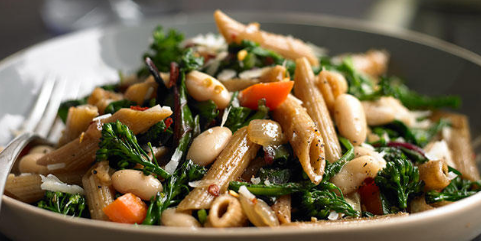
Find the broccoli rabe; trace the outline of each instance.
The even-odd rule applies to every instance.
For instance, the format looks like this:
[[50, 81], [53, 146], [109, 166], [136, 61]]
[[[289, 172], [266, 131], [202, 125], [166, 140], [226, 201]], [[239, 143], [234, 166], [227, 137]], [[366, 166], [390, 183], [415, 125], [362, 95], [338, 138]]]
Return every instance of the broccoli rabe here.
[[388, 135], [389, 139], [394, 139], [402, 137], [406, 142], [411, 143], [418, 146], [423, 147], [429, 143], [443, 128], [449, 126], [450, 122], [445, 119], [441, 119], [438, 121], [433, 123], [431, 127], [427, 129], [415, 128], [411, 128], [402, 122], [397, 120], [390, 123], [382, 126], [378, 126], [373, 128], [373, 133], [377, 134], [381, 139], [375, 144], [385, 145], [388, 143], [384, 138], [384, 134]]
[[[146, 174], [154, 173], [163, 178], [166, 178], [170, 176], [167, 172], [160, 167], [154, 156], [151, 160], [147, 154], [139, 145], [135, 136], [126, 125], [124, 125], [119, 121], [112, 123], [103, 123], [99, 145], [99, 149], [96, 154], [97, 161], [108, 160], [110, 165], [117, 169], [128, 168], [133, 168], [137, 163], [143, 166], [142, 171]], [[149, 147], [150, 143], [148, 143]]]
[[263, 99], [259, 100], [258, 106], [258, 110], [256, 111], [246, 107], [239, 106], [237, 98], [239, 92], [234, 92], [231, 103], [229, 107], [229, 113], [226, 121], [224, 126], [230, 129], [233, 133], [239, 129], [243, 127], [248, 125], [252, 120], [257, 119], [264, 119], [268, 117], [269, 108], [265, 104], [265, 100]]
[[449, 168], [451, 172], [457, 173], [457, 177], [451, 180], [450, 184], [440, 192], [435, 190], [428, 191], [425, 195], [426, 203], [432, 203], [444, 201], [453, 201], [451, 202], [457, 201], [475, 194], [481, 190], [481, 181], [473, 181], [462, 179], [460, 172], [452, 168]]
[[456, 96], [445, 96], [431, 97], [422, 95], [410, 89], [397, 77], [388, 77], [382, 76], [378, 84], [376, 85], [374, 80], [370, 77], [362, 73], [355, 69], [351, 58], [347, 57], [338, 65], [333, 63], [329, 57], [323, 57], [321, 60], [321, 66], [328, 70], [333, 70], [341, 72], [345, 76], [349, 86], [348, 92], [356, 97], [360, 100], [375, 100], [383, 96], [392, 96], [400, 100], [404, 106], [410, 109], [436, 109], [445, 107], [456, 108], [460, 106], [461, 102], [460, 98]]
[[37, 206], [44, 209], [54, 212], [60, 213], [65, 215], [79, 217], [85, 217], [88, 212], [83, 212], [87, 209], [86, 200], [84, 196], [80, 194], [72, 194], [61, 192], [46, 191], [43, 199], [37, 203]]
[[[258, 68], [275, 65], [285, 65], [289, 72], [289, 73], [293, 74], [295, 69], [295, 65], [294, 61], [285, 59], [280, 55], [272, 51], [263, 48], [258, 44], [254, 42], [246, 40], [242, 40], [241, 44], [233, 43], [228, 46], [228, 50], [229, 54], [221, 63], [217, 72], [218, 73], [224, 69], [232, 69], [239, 73], [243, 71], [252, 69], [257, 67]], [[239, 60], [238, 53], [245, 50], [245, 56]]]
[[446, 107], [454, 108], [458, 108], [461, 104], [461, 99], [456, 96], [443, 96], [431, 97], [419, 94], [416, 92], [409, 89], [402, 81], [402, 80], [396, 77], [381, 77], [379, 84], [379, 88], [377, 92], [378, 95], [389, 96], [393, 96], [401, 101], [403, 105], [410, 109], [436, 109]]
[[338, 196], [334, 191], [326, 189], [320, 190], [306, 191], [302, 192], [300, 196], [302, 213], [303, 212], [309, 217], [314, 217], [322, 219], [326, 219], [332, 211], [343, 214], [347, 216], [355, 217], [359, 217], [361, 213], [353, 208], [350, 204], [346, 202], [342, 195]]
[[382, 192], [391, 202], [402, 210], [407, 209], [408, 200], [413, 197], [422, 193], [424, 185], [424, 181], [420, 181], [418, 168], [412, 164], [412, 162], [406, 159], [394, 159], [386, 163], [386, 167], [379, 171], [375, 178], [375, 182]]
[[142, 145], [142, 144], [153, 143], [154, 145], [159, 143], [163, 145], [165, 145], [171, 138], [173, 134], [172, 126], [171, 125], [173, 121], [170, 117], [165, 120], [163, 120], [157, 123], [150, 128], [144, 133], [138, 135], [138, 143]]
[[332, 163], [326, 160], [326, 164], [323, 179], [323, 181], [328, 181], [335, 175], [340, 172], [340, 171], [345, 164], [354, 158], [354, 147], [350, 142], [350, 141], [343, 137], [339, 137], [339, 140], [346, 150], [347, 150], [342, 157], [338, 160]]
[[155, 197], [152, 198], [149, 206], [146, 218], [144, 220], [143, 224], [150, 225], [160, 224], [160, 219], [163, 211], [169, 207], [173, 205], [177, 204], [183, 199], [190, 189], [187, 182], [189, 182], [201, 179], [207, 171], [206, 167], [199, 166], [195, 164], [190, 160], [188, 160], [183, 163], [181, 167], [175, 171], [173, 175], [167, 179], [164, 183], [164, 187], [163, 192], [158, 193]]

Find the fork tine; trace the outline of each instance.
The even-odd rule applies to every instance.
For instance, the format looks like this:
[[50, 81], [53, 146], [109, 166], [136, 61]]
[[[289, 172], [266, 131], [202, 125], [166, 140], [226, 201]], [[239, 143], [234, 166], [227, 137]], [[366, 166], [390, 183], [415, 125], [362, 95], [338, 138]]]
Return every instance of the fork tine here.
[[61, 80], [55, 80], [55, 85], [53, 90], [47, 107], [42, 118], [41, 119], [35, 131], [37, 133], [41, 136], [47, 137], [52, 127], [54, 122], [57, 115], [58, 109], [61, 103], [63, 96], [64, 91], [65, 93], [66, 82]]
[[54, 80], [49, 78], [45, 81], [44, 82], [40, 91], [37, 99], [33, 109], [27, 120], [25, 120], [24, 125], [23, 123], [20, 133], [26, 132], [32, 132], [35, 128], [39, 122], [45, 111], [47, 105], [49, 101], [55, 82]]

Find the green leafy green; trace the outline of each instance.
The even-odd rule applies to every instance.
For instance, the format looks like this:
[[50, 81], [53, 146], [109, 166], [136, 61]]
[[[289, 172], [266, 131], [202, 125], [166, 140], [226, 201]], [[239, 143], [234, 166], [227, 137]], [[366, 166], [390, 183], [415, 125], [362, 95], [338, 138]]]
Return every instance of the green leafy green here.
[[88, 96], [86, 96], [86, 97], [75, 100], [69, 100], [62, 103], [61, 104], [59, 107], [58, 111], [58, 115], [63, 122], [64, 123], [66, 123], [67, 118], [69, 109], [71, 107], [75, 107], [81, 105], [87, 104]]
[[[149, 57], [155, 64], [160, 72], [168, 72], [170, 69], [170, 62], [180, 62], [182, 54], [184, 50], [180, 47], [180, 43], [184, 40], [184, 35], [176, 30], [170, 29], [167, 33], [163, 30], [162, 26], [158, 26], [154, 31], [152, 36], [153, 40], [147, 53], [143, 54], [143, 59]], [[150, 71], [145, 67], [138, 71], [138, 76], [148, 76]]]
[[300, 199], [301, 205], [300, 207], [303, 213], [308, 217], [315, 217], [321, 219], [326, 219], [330, 214], [333, 211], [344, 214], [344, 215], [354, 217], [358, 217], [362, 214], [358, 211], [357, 211], [348, 203], [346, 201], [342, 195], [338, 196], [333, 190], [339, 189], [332, 184], [329, 186], [320, 190], [314, 190], [301, 192]]
[[131, 106], [137, 106], [137, 103], [126, 99], [122, 99], [122, 100], [112, 102], [108, 105], [107, 106], [104, 111], [105, 113], [109, 113], [112, 114], [116, 112], [122, 108], [128, 108]]
[[187, 195], [190, 190], [188, 183], [194, 181], [201, 179], [205, 174], [208, 170], [206, 168], [195, 164], [190, 160], [186, 160], [164, 183], [164, 190], [151, 199], [146, 218], [144, 220], [143, 224], [150, 225], [160, 224], [161, 216], [163, 211], [169, 207], [177, 204]]
[[193, 51], [192, 48], [186, 48], [182, 53], [180, 60], [180, 69], [186, 73], [191, 71], [200, 69], [203, 65], [204, 61], [203, 57], [197, 56], [195, 56]]
[[[153, 173], [158, 175], [159, 177], [166, 178], [170, 176], [166, 171], [159, 166], [155, 158], [150, 159], [146, 152], [139, 146], [136, 137], [128, 127], [119, 121], [112, 123], [103, 123], [99, 145], [99, 149], [96, 154], [96, 160], [98, 161], [109, 160], [109, 165], [110, 165], [117, 169], [132, 168], [137, 164], [143, 165], [142, 171], [147, 175]], [[149, 142], [148, 145], [151, 147]]]
[[173, 131], [171, 126], [167, 127], [165, 123], [166, 120], [162, 120], [154, 125], [148, 130], [144, 133], [138, 135], [138, 143], [145, 144], [150, 143], [148, 142], [156, 144], [159, 143], [163, 145], [166, 145], [167, 143], [171, 138], [173, 134]]
[[422, 193], [424, 186], [424, 182], [419, 180], [419, 172], [417, 167], [412, 164], [412, 162], [406, 159], [394, 159], [386, 163], [386, 167], [379, 171], [375, 179], [376, 184], [384, 195], [391, 197], [390, 201], [402, 210], [407, 209], [407, 204], [409, 199]]
[[[228, 46], [228, 51], [230, 54], [226, 59], [222, 61], [218, 70], [218, 73], [224, 69], [234, 69], [237, 73], [255, 68], [260, 68], [268, 66], [277, 65], [285, 65], [289, 72], [289, 73], [293, 74], [295, 69], [295, 65], [294, 61], [285, 59], [280, 55], [272, 51], [263, 48], [257, 43], [250, 41], [246, 40], [242, 40], [241, 44], [233, 43]], [[241, 60], [238, 59], [238, 53], [241, 51], [246, 51], [246, 56]]]
[[457, 177], [451, 180], [450, 184], [440, 192], [435, 190], [428, 191], [425, 195], [426, 203], [432, 203], [444, 201], [450, 201], [452, 202], [460, 200], [473, 195], [480, 191], [481, 191], [481, 181], [473, 181], [462, 179], [460, 172], [452, 168], [449, 168], [450, 171], [456, 173]]
[[382, 126], [378, 126], [373, 128], [373, 133], [377, 134], [381, 139], [380, 144], [384, 145], [388, 142], [384, 138], [384, 134], [386, 133], [390, 139], [403, 138], [406, 142], [411, 143], [418, 146], [423, 147], [429, 143], [443, 128], [450, 125], [449, 121], [445, 119], [441, 119], [434, 123], [431, 127], [427, 129], [415, 128], [410, 128], [401, 121], [396, 120], [388, 124]]
[[85, 211], [87, 206], [86, 204], [86, 200], [84, 196], [80, 194], [72, 194], [61, 192], [46, 191], [43, 199], [37, 203], [37, 206], [44, 209], [54, 212], [70, 216], [79, 217], [85, 217], [88, 212], [84, 213], [84, 209]]
[[218, 111], [216, 104], [211, 100], [207, 101], [198, 102], [198, 101], [189, 102], [191, 108], [194, 113], [198, 113], [199, 117], [199, 122], [201, 123], [202, 129], [206, 129], [219, 114], [219, 109]]
[[437, 109], [445, 107], [454, 108], [458, 108], [461, 104], [461, 99], [457, 96], [443, 96], [431, 97], [423, 95], [409, 89], [402, 81], [402, 80], [396, 77], [382, 77], [379, 84], [380, 88], [378, 92], [380, 95], [387, 96], [392, 96], [400, 100], [403, 104], [405, 106], [410, 109]]
[[261, 99], [258, 104], [258, 110], [256, 111], [246, 107], [239, 106], [237, 98], [238, 92], [235, 92], [233, 95], [231, 104], [228, 108], [229, 112], [227, 119], [224, 126], [230, 129], [233, 133], [239, 129], [243, 127], [248, 125], [252, 120], [257, 119], [264, 119], [268, 117], [269, 108], [265, 104], [265, 100]]
[[350, 141], [343, 137], [339, 137], [339, 140], [346, 150], [347, 150], [340, 159], [332, 163], [326, 160], [326, 164], [323, 179], [323, 181], [328, 181], [340, 171], [345, 164], [354, 158], [354, 147], [350, 142]]

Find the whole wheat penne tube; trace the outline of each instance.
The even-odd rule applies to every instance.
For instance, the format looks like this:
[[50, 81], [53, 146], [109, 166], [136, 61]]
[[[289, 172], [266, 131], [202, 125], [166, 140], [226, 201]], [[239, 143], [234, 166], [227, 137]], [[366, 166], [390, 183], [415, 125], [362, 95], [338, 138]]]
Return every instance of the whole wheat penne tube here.
[[373, 77], [378, 77], [385, 73], [387, 69], [389, 60], [389, 52], [382, 50], [371, 49], [365, 53], [361, 53], [352, 55], [351, 56], [353, 63], [355, 69], [369, 75]]
[[296, 98], [291, 95], [289, 95], [287, 99], [277, 108], [273, 112], [273, 119], [277, 121], [281, 126], [291, 145], [302, 166], [304, 171], [313, 183], [318, 184], [321, 182], [325, 166], [325, 157], [323, 140], [316, 125]]
[[342, 152], [334, 126], [333, 122], [324, 100], [320, 92], [316, 87], [314, 81], [315, 77], [309, 63], [306, 58], [296, 59], [295, 81], [294, 88], [295, 94], [303, 103], [302, 105], [306, 108], [307, 112], [317, 126], [325, 145], [325, 151], [327, 160], [332, 163], [338, 160], [342, 156]]
[[87, 101], [88, 104], [93, 105], [97, 107], [100, 114], [104, 114], [105, 109], [111, 102], [116, 101], [123, 99], [122, 95], [111, 91], [105, 90], [99, 87], [98, 87], [93, 90]]
[[58, 144], [59, 147], [64, 145], [77, 138], [82, 132], [86, 131], [88, 127], [94, 118], [99, 115], [97, 106], [87, 105], [81, 105], [83, 106], [70, 107], [68, 113], [65, 130], [63, 132]]
[[290, 226], [303, 228], [318, 227], [338, 226], [341, 225], [356, 225], [365, 223], [380, 222], [384, 222], [394, 218], [407, 216], [410, 214], [402, 212], [400, 212], [395, 214], [379, 215], [373, 217], [365, 218], [340, 219], [338, 220], [324, 220], [308, 222], [293, 222], [284, 224], [281, 226]]
[[214, 184], [202, 187], [197, 187], [193, 190], [182, 200], [177, 209], [181, 211], [197, 209], [209, 209], [215, 197], [208, 189], [218, 189], [218, 193], [222, 194], [226, 192], [230, 181], [236, 180], [244, 171], [249, 164], [251, 160], [255, 157], [260, 146], [250, 141], [247, 136], [247, 127], [244, 127], [235, 132], [227, 145], [217, 158], [206, 174], [202, 179], [207, 181], [214, 180]]
[[286, 224], [291, 222], [291, 196], [289, 195], [284, 195], [279, 197], [276, 201], [271, 207], [274, 212], [279, 220], [280, 224]]
[[[14, 174], [10, 174], [7, 179], [5, 186], [5, 193], [6, 195], [21, 201], [28, 203], [33, 203], [40, 200], [44, 196], [45, 190], [41, 189], [42, 180], [40, 174], [24, 174], [16, 176]], [[82, 181], [81, 181], [83, 173], [77, 172], [66, 173], [56, 174], [57, 178], [63, 182], [69, 184], [81, 185]]]
[[158, 97], [157, 96], [157, 91], [158, 85], [153, 78], [147, 78], [144, 82], [131, 85], [126, 91], [124, 95], [125, 98], [131, 101], [135, 102], [139, 105], [143, 104], [145, 100]]
[[58, 149], [47, 154], [38, 160], [37, 163], [41, 165], [48, 165], [64, 163], [66, 165], [51, 172], [54, 173], [58, 173], [77, 170], [86, 170], [92, 163], [95, 159], [95, 155], [98, 148], [98, 143], [101, 136], [101, 125], [104, 123], [114, 122], [118, 120], [129, 127], [132, 132], [136, 134], [146, 131], [153, 125], [171, 115], [172, 111], [166, 107], [162, 108], [158, 106], [144, 111], [133, 110], [125, 108], [118, 111], [112, 116], [93, 123], [89, 127], [87, 131], [83, 133], [80, 137], [74, 140]]
[[432, 119], [437, 120], [443, 118], [450, 120], [452, 127], [449, 136], [444, 137], [452, 154], [452, 159], [457, 168], [462, 174], [463, 178], [473, 181], [480, 180], [480, 175], [475, 162], [473, 149], [472, 149], [470, 132], [468, 119], [466, 115], [443, 112], [437, 112], [433, 114]]
[[9, 174], [5, 186], [5, 193], [6, 195], [26, 203], [33, 203], [40, 200], [44, 195], [45, 191], [41, 189], [42, 180], [39, 174], [25, 174], [17, 176], [13, 174]]
[[276, 52], [288, 59], [296, 59], [302, 57], [306, 57], [312, 65], [317, 66], [319, 62], [312, 49], [307, 44], [300, 40], [289, 36], [279, 35], [259, 30], [259, 24], [253, 24], [245, 25], [240, 23], [229, 17], [218, 9], [213, 15], [220, 33], [224, 36], [226, 42], [230, 43], [235, 42], [239, 43], [243, 40], [249, 40], [258, 43], [265, 48]]
[[88, 170], [88, 171], [82, 179], [83, 187], [84, 188], [87, 201], [90, 213], [92, 219], [101, 220], [109, 220], [105, 214], [102, 209], [107, 206], [114, 201], [115, 197], [115, 191], [112, 185], [111, 180], [111, 175], [113, 170], [110, 170], [109, 166], [107, 161], [103, 161], [98, 163]]

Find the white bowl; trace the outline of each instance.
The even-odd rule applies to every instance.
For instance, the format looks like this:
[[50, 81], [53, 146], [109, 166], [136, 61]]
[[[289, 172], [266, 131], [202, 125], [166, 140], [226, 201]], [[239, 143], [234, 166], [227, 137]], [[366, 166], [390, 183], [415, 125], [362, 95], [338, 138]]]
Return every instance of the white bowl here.
[[[272, 229], [266, 228], [212, 229], [191, 230], [179, 228], [127, 225], [68, 217], [40, 209], [4, 196], [0, 219], [0, 232], [15, 240], [38, 240], [58, 238], [72, 240], [98, 240], [102, 239], [123, 240], [151, 239], [174, 240], [280, 240], [347, 240], [351, 239], [374, 240], [470, 240], [481, 233], [481, 193], [453, 204], [427, 212], [378, 222], [331, 226], [319, 228], [302, 229], [287, 227]], [[200, 14], [193, 16], [180, 16], [147, 21], [138, 26], [115, 26], [84, 31], [58, 38], [39, 44], [6, 59], [0, 63], [0, 117], [0, 144], [5, 144], [10, 138], [6, 125], [14, 128], [29, 111], [43, 80], [52, 76], [70, 81], [66, 90], [67, 96], [80, 96], [86, 94], [96, 85], [117, 80], [117, 70], [132, 72], [142, 64], [141, 55], [147, 48], [150, 34], [157, 24], [178, 29], [188, 36], [216, 31], [211, 14]], [[390, 73], [404, 77], [410, 86], [425, 94], [442, 94], [447, 93], [460, 95], [464, 103], [460, 111], [470, 117], [473, 137], [481, 133], [481, 115], [477, 106], [481, 101], [480, 83], [474, 80], [481, 78], [481, 57], [468, 51], [436, 39], [408, 31], [394, 30], [353, 20], [302, 14], [253, 14], [239, 13], [231, 15], [244, 22], [253, 21], [260, 22], [264, 29], [283, 34], [290, 34], [331, 50], [331, 54], [364, 51], [371, 48], [383, 48], [391, 53]]]

